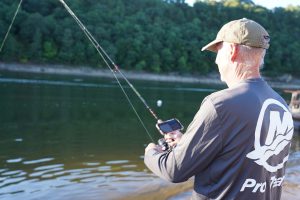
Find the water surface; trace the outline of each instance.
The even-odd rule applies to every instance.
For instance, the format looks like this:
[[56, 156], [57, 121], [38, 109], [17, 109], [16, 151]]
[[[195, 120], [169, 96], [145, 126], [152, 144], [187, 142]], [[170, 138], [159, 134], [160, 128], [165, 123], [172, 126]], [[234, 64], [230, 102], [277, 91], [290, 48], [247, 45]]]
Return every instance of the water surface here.
[[[145, 145], [152, 141], [138, 120], [116, 82], [112, 79], [63, 76], [57, 76], [0, 72], [0, 139], [0, 199], [10, 200], [51, 199], [69, 200], [84, 199], [90, 200], [107, 199], [120, 199], [127, 195], [141, 193], [155, 187], [162, 187], [168, 184], [155, 176], [147, 170], [143, 162], [143, 156]], [[149, 104], [162, 119], [179, 118], [186, 128], [200, 105], [203, 98], [212, 92], [219, 88], [203, 85], [175, 83], [162, 83], [133, 81], [133, 83]], [[125, 90], [128, 94], [152, 138], [156, 141], [160, 136], [154, 126], [155, 121], [132, 91], [126, 86]], [[299, 138], [295, 136], [288, 171], [290, 181], [299, 183]], [[157, 107], [156, 102], [160, 99], [163, 103], [161, 107]]]

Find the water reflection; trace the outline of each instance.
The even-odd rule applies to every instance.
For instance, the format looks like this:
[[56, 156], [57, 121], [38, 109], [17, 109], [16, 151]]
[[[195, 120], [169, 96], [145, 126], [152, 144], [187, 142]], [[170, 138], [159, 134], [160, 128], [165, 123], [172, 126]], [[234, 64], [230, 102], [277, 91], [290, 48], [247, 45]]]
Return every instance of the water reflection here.
[[[7, 199], [35, 199], [41, 197], [49, 199], [74, 199], [74, 197], [80, 199], [77, 195], [86, 197], [83, 199], [99, 199], [99, 195], [108, 199], [116, 198], [129, 193], [136, 189], [140, 183], [145, 184], [147, 179], [153, 175], [144, 170], [144, 166], [141, 160], [110, 160], [103, 162], [61, 163], [57, 163], [56, 160], [46, 158], [44, 159], [39, 159], [35, 162], [31, 159], [30, 164], [26, 161], [19, 165], [9, 162], [5, 169], [0, 169], [0, 198]], [[23, 169], [18, 171], [16, 168]], [[51, 196], [55, 193], [55, 197]]]

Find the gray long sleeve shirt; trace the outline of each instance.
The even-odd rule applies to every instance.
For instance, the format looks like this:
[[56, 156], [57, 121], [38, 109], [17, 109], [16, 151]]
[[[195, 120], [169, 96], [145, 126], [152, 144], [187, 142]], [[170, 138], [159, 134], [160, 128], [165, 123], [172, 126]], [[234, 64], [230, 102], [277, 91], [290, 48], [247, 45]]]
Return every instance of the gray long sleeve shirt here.
[[172, 182], [183, 182], [194, 176], [194, 191], [191, 199], [245, 199], [254, 200], [266, 199], [273, 200], [280, 199], [281, 193], [281, 188], [284, 177], [285, 164], [287, 160], [291, 141], [293, 133], [293, 124], [292, 117], [284, 100], [261, 79], [251, 79], [242, 82], [235, 87], [227, 89], [211, 94], [203, 100], [202, 105], [176, 147], [170, 151], [161, 153], [157, 152], [153, 149], [146, 152], [144, 159], [145, 163], [149, 169], [159, 176]]

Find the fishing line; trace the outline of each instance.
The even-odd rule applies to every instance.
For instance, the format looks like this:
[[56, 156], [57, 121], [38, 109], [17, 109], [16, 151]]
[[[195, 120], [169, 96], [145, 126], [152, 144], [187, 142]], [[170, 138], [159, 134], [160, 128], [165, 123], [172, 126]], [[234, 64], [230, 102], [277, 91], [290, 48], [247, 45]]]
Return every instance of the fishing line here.
[[9, 34], [12, 26], [14, 22], [18, 12], [19, 12], [20, 7], [23, 1], [24, 0], [20, 0], [20, 1], [14, 15], [10, 25], [6, 34], [2, 42], [0, 49], [0, 54], [2, 50], [2, 49]]
[[[154, 139], [153, 139], [145, 125], [140, 116], [136, 110], [130, 99], [119, 80], [116, 74], [118, 72], [134, 92], [143, 103], [148, 110], [155, 119], [158, 120], [158, 118], [154, 111], [149, 107], [145, 100], [130, 82], [126, 77], [120, 70], [119, 68], [108, 55], [106, 52], [93, 36], [70, 8], [64, 1], [65, 0], [59, 0], [63, 5], [68, 12], [73, 18], [77, 23], [86, 36], [90, 41], [96, 49], [98, 53], [101, 57], [107, 66], [113, 74], [117, 82], [126, 98], [135, 114], [143, 127], [151, 140], [154, 142]], [[111, 64], [108, 63], [110, 62]]]

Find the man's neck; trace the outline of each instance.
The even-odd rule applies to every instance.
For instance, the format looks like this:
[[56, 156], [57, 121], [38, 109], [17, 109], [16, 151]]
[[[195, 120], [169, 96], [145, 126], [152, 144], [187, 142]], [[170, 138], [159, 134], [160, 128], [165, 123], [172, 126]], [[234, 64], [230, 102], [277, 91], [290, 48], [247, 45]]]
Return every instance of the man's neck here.
[[259, 70], [259, 66], [246, 66], [242, 64], [243, 65], [236, 65], [235, 67], [235, 71], [234, 69], [233, 74], [227, 82], [226, 80], [228, 87], [232, 87], [241, 82], [246, 80], [251, 79], [261, 78], [260, 72]]
[[242, 76], [238, 76], [234, 78], [229, 81], [226, 81], [226, 83], [229, 88], [233, 87], [238, 84], [246, 80], [253, 79], [261, 78], [261, 76], [258, 72], [258, 74], [250, 74]]

